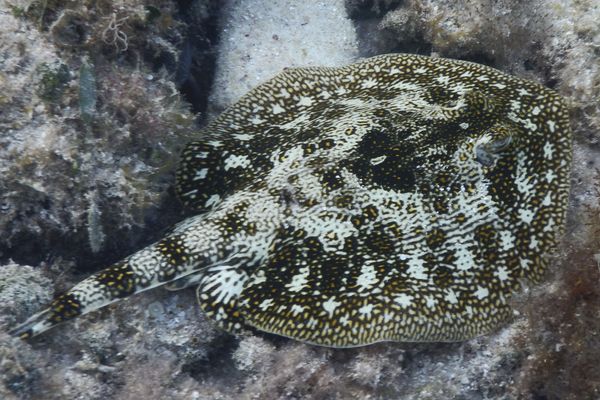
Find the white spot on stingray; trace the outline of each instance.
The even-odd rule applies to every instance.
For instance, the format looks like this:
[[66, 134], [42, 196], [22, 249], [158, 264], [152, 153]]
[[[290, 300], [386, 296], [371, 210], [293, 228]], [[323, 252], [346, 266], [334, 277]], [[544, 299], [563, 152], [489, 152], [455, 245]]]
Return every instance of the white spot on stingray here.
[[481, 286], [478, 286], [477, 292], [476, 290], [474, 294], [479, 300], [480, 300], [487, 297], [489, 294], [489, 289]]
[[426, 307], [430, 308], [434, 308], [437, 304], [438, 301], [431, 295], [429, 295], [425, 297], [426, 303]]
[[370, 161], [371, 165], [377, 165], [382, 163], [383, 162], [384, 162], [387, 157], [386, 155], [381, 155], [383, 156], [376, 157], [371, 159]]
[[356, 81], [356, 77], [352, 74], [354, 73], [350, 73], [342, 78], [342, 81], [345, 82], [351, 83]]
[[456, 304], [458, 303], [458, 299], [456, 294], [452, 289], [448, 289], [445, 294], [444, 298], [448, 303], [452, 304]]
[[518, 211], [519, 217], [524, 223], [529, 224], [532, 222], [534, 216], [534, 212], [528, 209], [521, 209]]
[[402, 307], [405, 308], [409, 307], [413, 302], [414, 297], [405, 293], [401, 293], [400, 295], [396, 296], [393, 300]]
[[205, 204], [206, 207], [211, 207], [218, 203], [220, 201], [220, 197], [218, 194], [214, 194], [209, 197]]
[[272, 108], [272, 113], [276, 115], [281, 113], [285, 112], [285, 110], [281, 105], [277, 104], [274, 104]]
[[503, 89], [506, 88], [506, 85], [499, 83], [495, 83], [490, 85], [491, 86], [493, 86], [499, 89]]
[[[411, 101], [418, 101], [425, 106], [427, 104], [419, 98], [414, 96], [418, 96], [417, 94], [422, 88], [416, 84], [408, 82], [399, 81], [388, 87], [397, 90], [402, 93], [396, 97], [396, 103], [401, 104], [405, 106]], [[412, 92], [414, 93], [407, 93]]]
[[263, 311], [265, 311], [274, 304], [274, 300], [270, 298], [262, 301], [260, 305], [258, 307]]
[[197, 189], [194, 189], [192, 190], [182, 194], [183, 197], [187, 197], [194, 198], [196, 197]]
[[309, 267], [304, 267], [299, 270], [299, 273], [293, 276], [291, 282], [284, 286], [291, 292], [298, 292], [305, 288], [307, 283], [308, 283]]
[[248, 134], [233, 134], [232, 136], [236, 139], [242, 141], [246, 141], [251, 139], [255, 136]]
[[326, 301], [322, 303], [322, 305], [324, 309], [329, 315], [329, 317], [332, 317], [336, 308], [340, 305], [341, 305], [341, 302], [335, 301], [335, 297], [333, 296]]
[[471, 89], [462, 83], [460, 82], [456, 82], [448, 88], [451, 91], [460, 95], [463, 95], [471, 90]]
[[550, 217], [546, 224], [546, 225], [543, 230], [545, 232], [553, 232], [555, 229], [555, 223], [553, 218], [551, 217]]
[[266, 282], [266, 275], [264, 271], [265, 270], [259, 270], [258, 272], [253, 275], [252, 275], [247, 284], [248, 287]]
[[258, 125], [266, 121], [257, 116], [254, 116], [254, 117], [250, 119], [250, 122], [255, 125]]
[[368, 89], [377, 86], [378, 82], [374, 79], [372, 78], [371, 78], [364, 80], [361, 84], [361, 88], [366, 89]]
[[545, 178], [548, 183], [551, 183], [557, 176], [557, 174], [552, 170], [548, 170], [545, 175]]
[[537, 249], [539, 244], [539, 243], [536, 237], [534, 236], [532, 236], [531, 239], [529, 246], [530, 249]]
[[384, 320], [384, 323], [387, 323], [392, 320], [394, 315], [388, 311], [385, 311], [383, 316]]
[[371, 265], [363, 265], [361, 269], [361, 273], [358, 277], [356, 283], [359, 287], [359, 291], [366, 291], [372, 288], [373, 285], [379, 281], [376, 276], [376, 272], [375, 268]]
[[458, 270], [462, 271], [466, 271], [472, 269], [475, 265], [472, 252], [468, 248], [463, 245], [458, 247], [455, 252], [456, 260], [456, 266]]
[[412, 279], [424, 280], [428, 279], [424, 265], [424, 261], [417, 257], [411, 257], [408, 261], [409, 268], [405, 271], [409, 274]]
[[528, 172], [524, 164], [526, 156], [522, 153], [520, 153], [516, 156], [518, 157], [516, 174], [515, 181], [516, 186], [518, 191], [525, 194], [533, 192], [534, 185], [532, 177]]
[[541, 112], [541, 109], [537, 106], [535, 106], [531, 111], [532, 115], [536, 116], [537, 115]]
[[327, 100], [328, 99], [331, 97], [331, 92], [330, 94], [327, 90], [323, 90], [317, 95], [323, 99]]
[[193, 179], [194, 181], [199, 180], [201, 180], [205, 178], [208, 172], [208, 170], [207, 168], [203, 168], [196, 172], [196, 173]]
[[516, 239], [511, 231], [505, 230], [507, 231], [500, 231], [500, 243], [501, 249], [505, 251], [514, 248], [515, 242]]
[[545, 206], [550, 206], [552, 203], [552, 197], [550, 192], [548, 192], [544, 198], [543, 202], [542, 200], [542, 205]]
[[[356, 229], [350, 221], [339, 221], [332, 215], [327, 213], [321, 214], [309, 213], [299, 220], [297, 227], [305, 230], [308, 236], [313, 236], [317, 237], [323, 246], [323, 249], [328, 252], [332, 252], [343, 248], [346, 238], [356, 234]], [[299, 186], [304, 194], [313, 197], [320, 197], [320, 187], [317, 180], [316, 184], [308, 185], [313, 180], [305, 180], [304, 182], [300, 182]]]
[[449, 83], [450, 79], [448, 76], [444, 75], [440, 75], [434, 78], [437, 82], [438, 82], [443, 85], [447, 85]]
[[555, 131], [556, 124], [555, 123], [553, 120], [547, 120], [546, 122], [548, 126], [551, 133], [554, 133]]
[[534, 123], [529, 119], [522, 119], [521, 121], [526, 129], [530, 130], [534, 133], [537, 129], [537, 125]]
[[313, 101], [312, 98], [304, 96], [301, 96], [297, 104], [299, 106], [308, 106], [312, 105]]
[[493, 273], [499, 280], [503, 282], [509, 279], [508, 269], [504, 266], [499, 266]]
[[553, 144], [549, 142], [546, 142], [543, 148], [544, 156], [544, 158], [550, 160], [553, 158], [554, 148]]
[[295, 316], [303, 312], [305, 308], [305, 307], [295, 304], [294, 303], [291, 307], [291, 310], [294, 316]]
[[289, 98], [290, 96], [289, 92], [284, 88], [282, 88], [279, 93], [279, 96], [277, 97]]
[[374, 306], [371, 304], [366, 304], [364, 305], [358, 309], [358, 312], [362, 315], [368, 318], [372, 317], [371, 316], [372, 310], [373, 312]]
[[224, 170], [227, 171], [230, 169], [235, 168], [244, 168], [250, 165], [251, 163], [247, 156], [245, 155], [237, 155], [233, 154], [224, 160]]
[[345, 326], [349, 324], [350, 321], [349, 316], [346, 312], [342, 317], [339, 318], [340, 323]]
[[465, 129], [467, 129], [469, 126], [469, 124], [465, 122], [459, 124], [460, 128]]

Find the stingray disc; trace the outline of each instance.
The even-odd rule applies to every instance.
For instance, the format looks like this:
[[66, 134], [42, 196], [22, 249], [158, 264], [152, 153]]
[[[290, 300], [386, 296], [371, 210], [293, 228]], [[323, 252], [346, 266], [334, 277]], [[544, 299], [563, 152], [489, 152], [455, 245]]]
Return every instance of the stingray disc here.
[[[270, 332], [317, 344], [340, 347], [361, 345], [384, 340], [421, 341], [449, 341], [466, 339], [489, 331], [510, 318], [509, 296], [524, 278], [537, 282], [546, 267], [545, 255], [552, 250], [564, 223], [569, 187], [571, 139], [566, 105], [556, 93], [538, 84], [505, 74], [492, 68], [468, 62], [411, 55], [391, 54], [368, 59], [346, 67], [289, 69], [250, 92], [204, 130], [205, 139], [187, 146], [178, 175], [178, 191], [185, 204], [193, 209], [223, 212], [223, 225], [231, 235], [244, 235], [249, 263], [207, 271], [199, 291], [200, 305], [228, 329], [246, 324]], [[262, 226], [272, 226], [274, 234], [261, 233]]]

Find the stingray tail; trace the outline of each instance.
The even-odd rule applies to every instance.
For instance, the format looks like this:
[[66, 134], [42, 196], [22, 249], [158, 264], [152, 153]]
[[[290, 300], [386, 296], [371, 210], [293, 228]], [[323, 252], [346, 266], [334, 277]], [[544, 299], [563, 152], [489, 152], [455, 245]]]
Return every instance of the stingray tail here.
[[99, 308], [144, 289], [136, 283], [136, 271], [127, 261], [116, 264], [87, 278], [68, 291], [55, 298], [48, 308], [34, 315], [22, 324], [9, 331], [10, 335], [28, 338], [41, 333], [58, 324]]
[[186, 229], [182, 229], [134, 254], [126, 259], [92, 275], [79, 283], [68, 291], [55, 298], [48, 308], [34, 315], [20, 325], [8, 332], [12, 335], [27, 338], [35, 336], [61, 323], [95, 310], [136, 293], [172, 282], [177, 286], [184, 286], [188, 275], [197, 273], [209, 265], [219, 261], [219, 256], [223, 255], [222, 249], [216, 248], [213, 241], [203, 241], [214, 244], [192, 249], [186, 247], [185, 243]]
[[23, 339], [27, 339], [48, 329], [55, 325], [52, 321], [50, 315], [52, 311], [50, 308], [36, 314], [31, 317], [25, 322], [10, 330], [8, 333], [13, 336], [17, 336]]

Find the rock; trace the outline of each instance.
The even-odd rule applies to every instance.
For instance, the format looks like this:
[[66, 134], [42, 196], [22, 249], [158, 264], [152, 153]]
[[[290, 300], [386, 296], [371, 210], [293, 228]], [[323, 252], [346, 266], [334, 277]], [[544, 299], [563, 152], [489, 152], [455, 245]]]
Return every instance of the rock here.
[[[53, 23], [48, 34], [38, 31], [35, 20], [30, 22], [25, 16], [39, 11], [43, 4], [35, 2], [24, 8], [3, 6], [0, 16], [0, 31], [2, 60], [0, 105], [3, 111], [0, 117], [0, 172], [2, 176], [0, 183], [0, 257], [26, 263], [36, 263], [50, 250], [64, 257], [82, 257], [88, 266], [110, 254], [125, 255], [129, 250], [126, 246], [149, 240], [138, 233], [147, 222], [162, 221], [164, 229], [174, 221], [177, 210], [168, 204], [177, 204], [167, 189], [172, 185], [173, 157], [194, 132], [194, 118], [178, 94], [174, 83], [163, 73], [158, 72], [149, 80], [151, 66], [149, 62], [142, 66], [125, 60], [135, 46], [152, 47], [158, 35], [156, 25], [145, 22], [143, 7], [136, 2], [125, 4], [113, 14], [104, 14], [106, 10], [86, 7], [85, 1], [64, 10], [60, 4], [48, 3], [42, 28]], [[128, 49], [117, 48], [101, 34], [111, 26], [113, 17], [119, 19], [119, 35], [128, 35]], [[56, 35], [58, 20], [62, 31], [78, 30], [75, 21], [85, 22], [86, 29], [75, 47], [72, 36]], [[88, 59], [83, 55], [87, 52], [104, 55]], [[106, 227], [110, 227], [110, 235], [106, 235]], [[134, 39], [133, 26], [138, 30]], [[168, 10], [162, 10], [163, 20]]]
[[252, 0], [248, 1], [229, 1], [222, 11], [221, 36], [221, 45], [217, 65], [217, 70], [210, 100], [210, 109], [214, 117], [251, 89], [270, 78], [285, 68], [304, 66], [338, 66], [350, 63], [357, 57], [357, 44], [353, 23], [345, 16], [343, 0], [337, 0], [325, 2], [311, 2], [287, 0]]
[[43, 305], [48, 304], [52, 297], [52, 284], [49, 278], [44, 275], [40, 268], [34, 268], [30, 266], [19, 265], [12, 262], [0, 266], [0, 326], [8, 327], [37, 311]]

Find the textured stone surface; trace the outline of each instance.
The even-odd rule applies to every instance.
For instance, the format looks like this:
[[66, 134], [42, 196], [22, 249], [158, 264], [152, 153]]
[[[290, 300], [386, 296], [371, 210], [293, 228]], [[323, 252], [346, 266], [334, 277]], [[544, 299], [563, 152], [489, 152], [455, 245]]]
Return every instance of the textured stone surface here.
[[251, 89], [271, 78], [285, 68], [311, 66], [341, 66], [356, 60], [357, 52], [356, 34], [351, 20], [345, 16], [343, 0], [323, 1], [267, 0], [253, 0], [247, 1], [227, 0], [223, 8], [221, 18], [221, 42], [214, 85], [212, 91], [210, 108], [215, 116], [237, 100]]
[[[84, 2], [67, 6], [48, 2], [41, 25], [36, 25], [37, 15], [45, 3], [33, 2], [29, 7], [4, 4], [0, 14], [1, 60], [0, 84], [1, 88], [0, 143], [0, 257], [25, 262], [38, 262], [44, 259], [44, 253], [59, 251], [63, 257], [87, 257], [86, 264], [95, 263], [91, 253], [96, 254], [98, 264], [133, 243], [143, 240], [142, 228], [147, 221], [157, 221], [157, 229], [164, 229], [176, 214], [174, 197], [167, 191], [173, 180], [169, 175], [175, 165], [173, 157], [193, 133], [194, 117], [182, 101], [175, 87], [157, 61], [149, 59], [139, 66], [133, 53], [147, 47], [159, 54], [176, 54], [177, 49], [160, 37], [164, 30], [179, 28], [174, 22], [167, 26], [169, 9], [163, 9], [160, 17], [152, 23], [146, 22], [143, 4], [134, 1], [125, 3], [112, 14], [112, 2], [102, 2], [90, 12]], [[82, 29], [78, 42], [66, 41], [64, 34]], [[127, 39], [128, 48], [113, 43], [111, 34]], [[119, 19], [118, 28], [112, 28], [115, 18]], [[88, 53], [101, 54], [90, 59]]]

